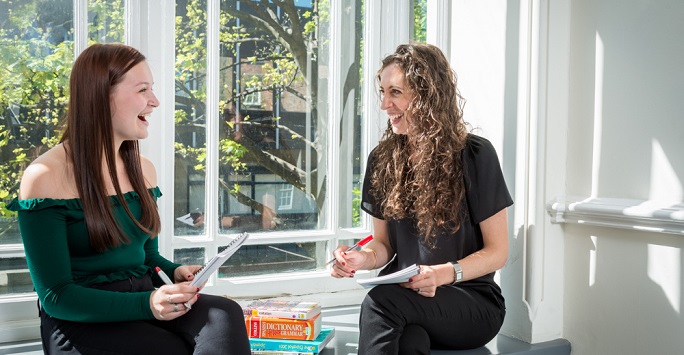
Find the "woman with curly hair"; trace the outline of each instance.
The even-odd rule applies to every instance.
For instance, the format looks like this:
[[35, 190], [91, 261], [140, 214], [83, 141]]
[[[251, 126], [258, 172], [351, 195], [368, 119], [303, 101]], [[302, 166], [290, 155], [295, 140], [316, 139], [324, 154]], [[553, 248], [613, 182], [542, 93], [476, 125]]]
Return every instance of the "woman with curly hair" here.
[[334, 252], [336, 261], [330, 274], [335, 277], [353, 277], [357, 270], [370, 270], [386, 265], [379, 275], [395, 272], [413, 264], [419, 264], [421, 272], [405, 283], [374, 286], [361, 305], [359, 354], [429, 354], [430, 349], [468, 349], [482, 346], [494, 338], [503, 323], [505, 312], [504, 298], [494, 279], [494, 273], [505, 265], [508, 253], [508, 232], [506, 208], [513, 203], [505, 183], [496, 152], [490, 142], [484, 138], [468, 133], [462, 115], [463, 100], [457, 88], [456, 76], [442, 52], [436, 46], [424, 44], [405, 44], [384, 59], [377, 76], [382, 101], [381, 108], [388, 113], [388, 126], [379, 144], [369, 155], [363, 190], [361, 208], [374, 218], [374, 240], [363, 250], [345, 252], [347, 245], [341, 245]]

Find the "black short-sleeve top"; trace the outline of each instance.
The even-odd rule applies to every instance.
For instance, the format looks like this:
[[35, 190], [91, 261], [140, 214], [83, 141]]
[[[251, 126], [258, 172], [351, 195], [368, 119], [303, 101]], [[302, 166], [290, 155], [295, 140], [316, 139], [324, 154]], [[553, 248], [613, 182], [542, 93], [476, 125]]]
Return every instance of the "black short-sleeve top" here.
[[[388, 220], [389, 241], [396, 254], [395, 258], [379, 273], [382, 275], [397, 271], [413, 264], [430, 265], [441, 264], [459, 260], [483, 248], [484, 245], [479, 223], [514, 203], [507, 188], [496, 152], [491, 143], [483, 137], [469, 134], [462, 156], [466, 191], [467, 218], [462, 222], [461, 227], [455, 234], [445, 232], [437, 236], [434, 247], [426, 246], [418, 234], [415, 221], [410, 218], [395, 220]], [[361, 208], [374, 217], [385, 220], [380, 210], [382, 196], [373, 195], [370, 178], [375, 165], [375, 150], [369, 155], [363, 187]], [[486, 283], [499, 289], [493, 280], [494, 272], [476, 279], [465, 282], [471, 284]]]

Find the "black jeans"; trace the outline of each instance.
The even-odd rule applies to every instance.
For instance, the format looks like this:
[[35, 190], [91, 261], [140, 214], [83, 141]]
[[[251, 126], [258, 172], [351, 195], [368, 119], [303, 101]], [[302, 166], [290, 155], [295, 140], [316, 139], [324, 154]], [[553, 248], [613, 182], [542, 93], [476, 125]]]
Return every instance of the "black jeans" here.
[[[199, 300], [193, 305], [192, 310], [185, 315], [170, 321], [149, 320], [97, 323], [72, 322], [52, 317], [40, 310], [41, 334], [45, 354], [222, 354], [250, 355], [250, 349], [242, 309], [236, 302], [224, 297], [202, 294]], [[150, 276], [141, 277], [95, 286], [95, 288], [121, 292], [137, 292], [154, 289]]]
[[376, 286], [368, 293], [361, 306], [360, 321], [359, 355], [429, 354], [431, 349], [473, 349], [484, 345], [496, 336], [502, 325], [505, 314], [505, 307], [503, 298], [495, 294], [489, 285], [473, 287], [463, 285], [438, 287], [435, 297], [429, 298], [421, 296], [417, 292], [394, 284]]

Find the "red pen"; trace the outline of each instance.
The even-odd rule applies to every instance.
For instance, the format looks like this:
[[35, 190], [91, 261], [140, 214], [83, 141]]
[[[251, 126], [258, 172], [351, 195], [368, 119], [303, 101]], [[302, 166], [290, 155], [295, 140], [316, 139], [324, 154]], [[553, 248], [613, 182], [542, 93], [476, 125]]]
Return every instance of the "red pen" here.
[[[369, 235], [358, 242], [352, 246], [348, 248], [345, 252], [353, 251], [354, 250], [358, 250], [368, 243], [373, 239], [373, 235]], [[334, 257], [328, 261], [325, 265], [326, 266], [337, 260]]]

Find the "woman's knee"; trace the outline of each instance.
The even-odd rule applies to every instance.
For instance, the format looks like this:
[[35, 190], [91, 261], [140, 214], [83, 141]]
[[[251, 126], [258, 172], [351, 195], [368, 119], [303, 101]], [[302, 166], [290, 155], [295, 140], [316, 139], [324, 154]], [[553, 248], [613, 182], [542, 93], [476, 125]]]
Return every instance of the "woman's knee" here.
[[399, 354], [410, 354], [412, 355], [429, 354], [431, 345], [430, 338], [426, 329], [419, 325], [415, 324], [407, 324], [404, 328], [399, 340]]
[[209, 308], [209, 312], [212, 317], [224, 317], [230, 320], [235, 321], [244, 322], [243, 310], [238, 303], [228, 298], [219, 296], [209, 295], [202, 295], [200, 302], [205, 301], [205, 306]]
[[360, 323], [363, 324], [370, 322], [376, 322], [380, 321], [384, 323], [393, 324], [403, 324], [404, 313], [407, 308], [407, 303], [405, 298], [401, 296], [402, 288], [396, 285], [379, 285], [370, 290], [364, 299], [360, 308]]

